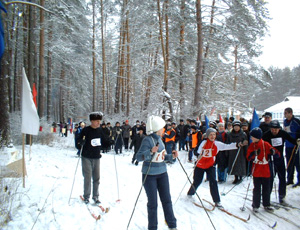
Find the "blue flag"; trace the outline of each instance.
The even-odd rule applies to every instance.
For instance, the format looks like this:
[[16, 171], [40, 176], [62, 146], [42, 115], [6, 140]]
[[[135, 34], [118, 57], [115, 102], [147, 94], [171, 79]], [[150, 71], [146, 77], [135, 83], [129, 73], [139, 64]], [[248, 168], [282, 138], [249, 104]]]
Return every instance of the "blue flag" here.
[[4, 40], [4, 31], [2, 23], [2, 18], [1, 13], [2, 13], [1, 11], [4, 11], [6, 14], [7, 12], [6, 10], [0, 1], [0, 58], [0, 59], [2, 58], [4, 51], [5, 47]]
[[[260, 121], [255, 109], [254, 107], [252, 119], [250, 130], [250, 131], [254, 128], [259, 127], [260, 123]], [[251, 144], [252, 142], [251, 137], [249, 141]]]
[[254, 107], [252, 119], [250, 130], [250, 131], [254, 128], [259, 127], [260, 123], [259, 117], [256, 112], [256, 111]]
[[209, 127], [209, 120], [207, 116], [205, 114], [205, 119], [206, 131]]

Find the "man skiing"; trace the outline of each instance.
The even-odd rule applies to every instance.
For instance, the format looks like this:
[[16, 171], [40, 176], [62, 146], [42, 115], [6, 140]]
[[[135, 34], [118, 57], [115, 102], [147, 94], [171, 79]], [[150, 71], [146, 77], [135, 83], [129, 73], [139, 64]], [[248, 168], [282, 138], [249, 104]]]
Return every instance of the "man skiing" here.
[[[100, 163], [101, 153], [100, 155], [101, 147], [101, 139], [103, 135], [100, 126], [102, 118], [102, 113], [94, 112], [89, 115], [90, 120], [92, 125], [84, 128], [80, 134], [79, 141], [81, 146], [83, 146], [82, 151], [82, 171], [84, 179], [84, 192], [83, 196], [85, 204], [89, 203], [89, 199], [91, 194], [93, 199], [96, 204], [100, 204], [101, 203], [98, 198], [99, 196], [99, 192], [98, 190], [100, 182]], [[91, 178], [93, 182], [92, 185], [93, 190], [91, 192]]]
[[296, 140], [287, 133], [286, 131], [282, 130], [280, 124], [278, 120], [272, 120], [270, 123], [270, 130], [263, 134], [263, 135], [262, 139], [269, 143], [274, 147], [280, 152], [280, 157], [276, 158], [274, 158], [274, 162], [270, 161], [271, 173], [270, 192], [271, 193], [273, 186], [273, 182], [275, 175], [273, 175], [273, 172], [278, 175], [279, 181], [279, 187], [278, 191], [279, 195], [279, 201], [280, 203], [284, 203], [284, 199], [286, 195], [286, 170], [283, 153], [283, 147], [286, 140], [293, 144], [296, 144]]

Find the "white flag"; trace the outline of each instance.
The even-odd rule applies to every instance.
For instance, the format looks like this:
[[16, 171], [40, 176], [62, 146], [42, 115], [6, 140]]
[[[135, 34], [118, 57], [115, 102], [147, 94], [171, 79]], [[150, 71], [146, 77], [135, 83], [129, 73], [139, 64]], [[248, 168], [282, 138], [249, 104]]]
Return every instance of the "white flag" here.
[[38, 116], [36, 107], [34, 103], [32, 94], [31, 90], [25, 71], [24, 67], [22, 73], [23, 76], [22, 85], [22, 125], [21, 132], [25, 134], [38, 135], [39, 129], [39, 116]]

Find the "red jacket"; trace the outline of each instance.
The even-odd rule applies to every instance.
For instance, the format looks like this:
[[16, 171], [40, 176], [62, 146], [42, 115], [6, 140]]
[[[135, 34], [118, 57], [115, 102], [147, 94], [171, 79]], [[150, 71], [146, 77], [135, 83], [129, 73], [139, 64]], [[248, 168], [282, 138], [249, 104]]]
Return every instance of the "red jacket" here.
[[236, 144], [237, 143], [225, 144], [219, 141], [217, 141], [211, 142], [209, 139], [202, 141], [197, 151], [200, 155], [200, 157], [197, 163], [197, 167], [203, 169], [207, 169], [213, 166], [214, 165], [216, 156], [219, 151], [237, 149]]
[[[272, 147], [269, 143], [260, 139], [260, 141], [256, 143], [252, 142], [248, 148], [247, 155], [247, 157], [246, 155], [248, 161], [252, 161], [253, 159], [252, 169], [252, 173], [253, 177], [260, 177], [267, 178], [271, 176], [270, 173], [270, 169], [268, 159], [270, 154], [271, 155], [272, 155], [270, 150], [273, 149], [275, 150], [275, 154], [279, 155], [280, 157], [280, 152], [276, 149]], [[260, 151], [258, 155], [253, 154], [253, 152], [258, 151], [256, 150], [260, 149]]]

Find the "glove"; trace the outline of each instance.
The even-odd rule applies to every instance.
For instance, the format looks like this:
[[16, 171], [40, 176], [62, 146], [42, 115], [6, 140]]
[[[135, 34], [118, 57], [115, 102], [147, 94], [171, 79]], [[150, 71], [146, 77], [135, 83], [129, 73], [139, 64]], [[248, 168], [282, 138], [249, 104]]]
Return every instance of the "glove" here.
[[275, 149], [270, 149], [270, 153], [271, 155], [275, 155], [276, 152]]
[[115, 132], [119, 135], [120, 133], [120, 131]]
[[239, 147], [243, 147], [243, 143], [241, 142], [237, 143], [236, 142], [236, 147], [241, 148]]
[[79, 141], [80, 146], [84, 146], [86, 142], [86, 141], [87, 140], [83, 139]]
[[298, 138], [297, 141], [297, 145], [300, 146], [300, 138]]
[[259, 149], [258, 148], [256, 152], [255, 150], [255, 154], [256, 156], [260, 154], [261, 150]]

